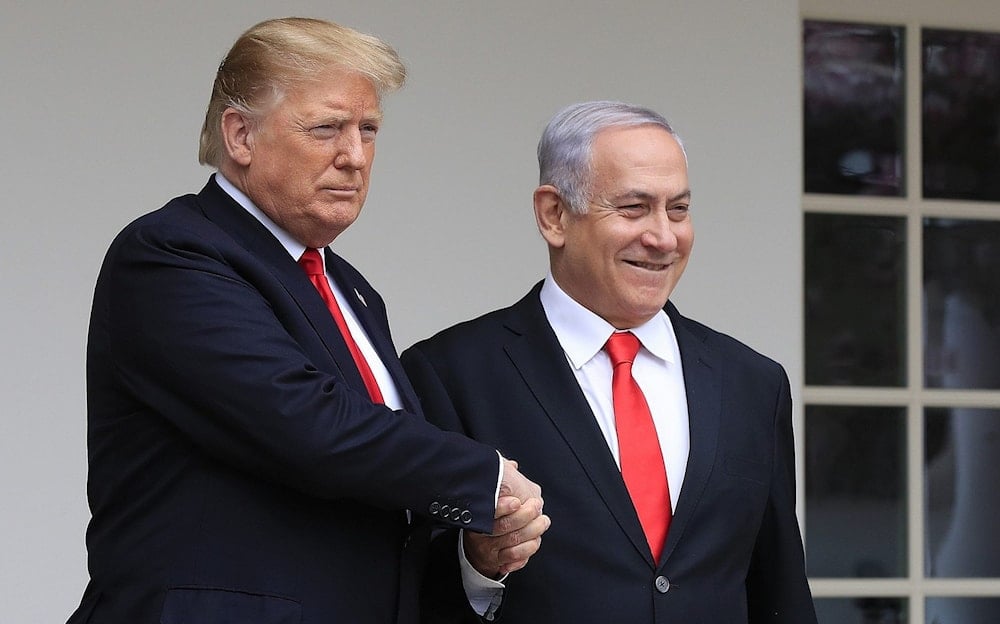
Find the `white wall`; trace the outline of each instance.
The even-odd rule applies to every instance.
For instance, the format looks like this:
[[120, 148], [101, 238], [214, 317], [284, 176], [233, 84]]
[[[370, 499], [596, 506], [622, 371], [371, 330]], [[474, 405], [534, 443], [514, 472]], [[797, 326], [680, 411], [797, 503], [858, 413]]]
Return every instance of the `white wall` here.
[[389, 305], [399, 348], [445, 326], [511, 302], [544, 274], [546, 254], [531, 217], [530, 200], [536, 177], [534, 147], [544, 122], [561, 106], [581, 99], [614, 98], [648, 105], [664, 113], [684, 138], [690, 156], [697, 241], [693, 259], [674, 298], [683, 311], [733, 334], [787, 364], [795, 389], [801, 380], [799, 4], [792, 0], [696, 0], [666, 2], [532, 1], [394, 3], [386, 0], [346, 3], [294, 0], [278, 4], [255, 0], [148, 2], [123, 0], [83, 3], [9, 0], [0, 12], [0, 148], [0, 277], [2, 281], [0, 391], [4, 404], [0, 441], [0, 622], [63, 622], [79, 600], [86, 578], [84, 532], [87, 521], [84, 380], [85, 333], [93, 284], [106, 244], [125, 222], [203, 184], [210, 172], [196, 164], [197, 137], [216, 66], [239, 32], [264, 18], [295, 14], [328, 18], [382, 36], [395, 45], [410, 66], [410, 84], [389, 100], [369, 202], [359, 222], [334, 245], [381, 289]]

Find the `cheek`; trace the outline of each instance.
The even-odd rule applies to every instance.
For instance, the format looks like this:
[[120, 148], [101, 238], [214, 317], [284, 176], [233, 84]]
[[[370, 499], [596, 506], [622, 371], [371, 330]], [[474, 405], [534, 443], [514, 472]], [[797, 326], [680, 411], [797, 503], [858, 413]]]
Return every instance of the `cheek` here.
[[682, 245], [680, 245], [684, 252], [689, 253], [693, 247], [695, 238], [693, 229], [689, 224], [682, 234], [680, 241]]

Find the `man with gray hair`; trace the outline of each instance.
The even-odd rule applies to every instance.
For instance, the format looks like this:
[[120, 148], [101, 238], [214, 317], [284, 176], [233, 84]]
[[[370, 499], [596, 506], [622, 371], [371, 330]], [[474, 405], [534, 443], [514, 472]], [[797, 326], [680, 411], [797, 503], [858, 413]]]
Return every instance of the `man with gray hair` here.
[[547, 525], [538, 488], [493, 448], [428, 424], [396, 356], [382, 299], [360, 273], [327, 246], [357, 219], [367, 196], [376, 136], [382, 120], [381, 97], [401, 86], [406, 73], [394, 50], [376, 38], [321, 20], [293, 18], [262, 22], [241, 35], [219, 68], [201, 136], [200, 161], [218, 169], [200, 193], [182, 196], [127, 226], [111, 244], [96, 285], [87, 350], [89, 496], [92, 518], [87, 533], [91, 580], [70, 623], [187, 624], [245, 624], [416, 623], [416, 590], [430, 523], [493, 535], [493, 566], [505, 572], [521, 567], [534, 552]]
[[[590, 102], [569, 106], [551, 119], [539, 143], [540, 186], [533, 192], [536, 222], [549, 250], [550, 274], [515, 305], [450, 328], [408, 349], [401, 358], [432, 422], [510, 453], [545, 489], [545, 512], [556, 521], [529, 566], [515, 574], [464, 575], [461, 585], [446, 586], [442, 572], [427, 575], [435, 609], [426, 622], [472, 621], [479, 616], [515, 624], [567, 622], [621, 622], [631, 624], [815, 624], [816, 618], [804, 570], [802, 545], [795, 513], [795, 487], [789, 382], [782, 366], [727, 336], [682, 316], [669, 299], [689, 260], [694, 238], [686, 155], [679, 138], [662, 116], [647, 109], [616, 102]], [[481, 571], [496, 538], [465, 533], [462, 552], [442, 539], [433, 564], [453, 569], [463, 554]], [[466, 591], [476, 596], [473, 616], [462, 599]]]

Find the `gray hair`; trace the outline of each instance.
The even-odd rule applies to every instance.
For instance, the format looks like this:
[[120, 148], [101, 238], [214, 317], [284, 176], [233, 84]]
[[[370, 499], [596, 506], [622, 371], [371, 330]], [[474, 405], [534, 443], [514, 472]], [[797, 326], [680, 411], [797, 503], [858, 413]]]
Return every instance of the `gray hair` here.
[[539, 184], [555, 186], [572, 213], [582, 214], [587, 212], [592, 174], [592, 159], [591, 148], [596, 135], [607, 128], [653, 125], [661, 127], [671, 134], [684, 151], [681, 139], [661, 115], [650, 109], [616, 101], [593, 101], [573, 104], [562, 109], [552, 118], [544, 130], [537, 149], [539, 168]]

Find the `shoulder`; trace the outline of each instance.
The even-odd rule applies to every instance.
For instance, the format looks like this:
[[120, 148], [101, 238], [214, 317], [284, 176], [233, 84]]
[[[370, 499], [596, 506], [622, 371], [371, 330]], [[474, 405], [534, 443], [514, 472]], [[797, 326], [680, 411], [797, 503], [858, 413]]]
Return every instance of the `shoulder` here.
[[158, 209], [135, 218], [120, 231], [112, 244], [112, 248], [130, 241], [146, 242], [152, 244], [179, 244], [188, 242], [195, 243], [220, 238], [224, 240], [229, 238], [206, 214], [206, 202], [214, 202], [214, 198], [206, 194], [207, 184], [200, 194], [186, 194], [174, 198]]
[[234, 279], [263, 274], [269, 265], [264, 259], [274, 246], [281, 246], [254, 218], [234, 203], [230, 204], [207, 195], [204, 190], [199, 194], [188, 194], [174, 198], [158, 209], [136, 218], [119, 232], [109, 246], [102, 265], [101, 274], [148, 276], [155, 271], [177, 269], [218, 273]]
[[474, 318], [458, 323], [440, 331], [429, 338], [417, 342], [410, 348], [424, 352], [442, 354], [469, 349], [479, 349], [499, 343], [505, 343], [532, 331], [543, 321], [544, 316], [538, 296], [539, 285], [537, 285], [517, 302], [509, 306], [491, 311]]
[[487, 313], [475, 318], [461, 322], [440, 331], [428, 338], [417, 342], [404, 352], [403, 357], [418, 351], [433, 360], [440, 360], [452, 355], [460, 355], [470, 351], [482, 351], [487, 345], [495, 343], [510, 335], [506, 329], [504, 319], [509, 308], [504, 308]]
[[666, 310], [674, 329], [682, 353], [695, 349], [705, 349], [717, 355], [730, 365], [766, 372], [770, 374], [785, 377], [785, 371], [781, 364], [730, 335], [681, 314], [673, 304], [668, 302]]

